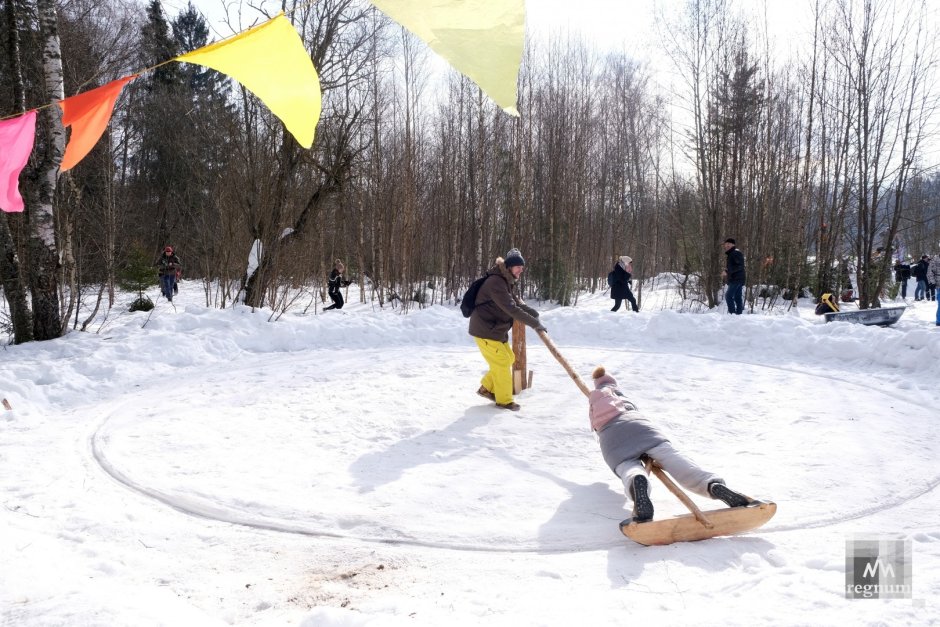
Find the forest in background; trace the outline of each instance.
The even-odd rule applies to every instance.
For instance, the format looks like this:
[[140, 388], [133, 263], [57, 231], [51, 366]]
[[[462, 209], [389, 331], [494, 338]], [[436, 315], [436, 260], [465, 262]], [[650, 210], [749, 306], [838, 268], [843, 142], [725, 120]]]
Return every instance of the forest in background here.
[[[528, 264], [522, 287], [526, 296], [570, 305], [580, 290], [600, 290], [616, 255], [633, 256], [636, 279], [675, 272], [684, 300], [710, 309], [721, 303], [722, 240], [734, 236], [747, 259], [749, 307], [758, 308], [841, 288], [843, 264], [854, 267], [860, 308], [878, 307], [897, 256], [940, 253], [940, 174], [930, 159], [938, 142], [936, 17], [921, 0], [816, 0], [810, 41], [797, 61], [776, 59], [765, 34], [729, 0], [686, 0], [681, 11], [660, 17], [663, 49], [679, 80], [666, 91], [649, 64], [566, 34], [529, 37], [518, 82], [518, 118], [500, 111], [472, 82], [453, 71], [436, 72], [429, 48], [363, 0], [332, 0], [284, 5], [320, 76], [324, 106], [313, 148], [305, 151], [257, 99], [226, 76], [198, 66], [160, 63], [210, 42], [206, 19], [192, 6], [168, 16], [158, 0], [142, 5], [121, 0], [3, 0], [0, 40], [0, 116], [7, 117], [155, 65], [124, 89], [107, 132], [90, 155], [71, 171], [58, 173], [65, 137], [57, 107], [45, 108], [38, 119], [36, 146], [20, 182], [27, 208], [23, 214], [0, 213], [0, 270], [5, 308], [0, 310], [0, 333], [17, 342], [55, 337], [84, 325], [78, 311], [113, 306], [123, 270], [132, 259], [157, 258], [164, 245], [172, 245], [183, 259], [186, 281], [202, 281], [208, 306], [226, 307], [236, 303], [286, 310], [298, 285], [325, 292], [325, 280], [335, 258], [342, 258], [361, 291], [354, 297], [404, 309], [459, 299], [469, 283], [511, 247], [521, 248]], [[246, 268], [251, 251], [260, 252], [258, 267]]]

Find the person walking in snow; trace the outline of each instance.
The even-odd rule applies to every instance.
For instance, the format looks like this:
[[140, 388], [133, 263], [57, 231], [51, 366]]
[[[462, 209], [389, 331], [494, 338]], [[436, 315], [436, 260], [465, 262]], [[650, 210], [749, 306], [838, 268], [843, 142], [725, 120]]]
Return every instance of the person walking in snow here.
[[722, 278], [727, 280], [726, 301], [729, 313], [738, 315], [742, 314], [744, 309], [743, 292], [746, 280], [744, 256], [742, 252], [736, 248], [736, 241], [732, 238], [727, 238], [723, 244], [727, 260], [726, 270], [722, 271]]
[[351, 281], [344, 279], [345, 265], [340, 259], [336, 259], [333, 268], [330, 273], [328, 281], [328, 294], [332, 301], [332, 305], [325, 307], [323, 311], [343, 309], [344, 304], [344, 300], [342, 295], [341, 288], [350, 285]]
[[[930, 262], [927, 271], [927, 280], [935, 285], [940, 286], [940, 254], [936, 254]], [[940, 326], [940, 298], [935, 298], [938, 304], [936, 316], [936, 326]]]
[[174, 249], [170, 246], [166, 246], [163, 253], [154, 265], [158, 266], [158, 272], [162, 295], [172, 302], [174, 294], [177, 292], [176, 285], [178, 274], [181, 270], [181, 262], [179, 257], [174, 253]]
[[538, 331], [547, 331], [540, 321], [538, 312], [524, 303], [515, 293], [514, 288], [525, 268], [525, 261], [520, 251], [513, 247], [504, 258], [498, 256], [494, 264], [485, 274], [485, 279], [479, 289], [469, 321], [469, 333], [474, 339], [489, 368], [482, 378], [477, 394], [495, 402], [498, 408], [517, 411], [521, 408], [513, 399], [513, 389], [511, 369], [515, 356], [509, 343], [509, 332], [514, 320], [518, 320]]
[[592, 374], [595, 389], [589, 395], [589, 419], [592, 430], [597, 433], [603, 458], [612, 471], [621, 479], [634, 522], [652, 521], [654, 509], [650, 496], [650, 484], [644, 461], [647, 457], [655, 462], [683, 487], [700, 496], [721, 500], [731, 507], [747, 506], [752, 502], [749, 498], [727, 487], [723, 478], [703, 469], [675, 450], [667, 436], [650, 420], [639, 412], [636, 405], [619, 390], [617, 380], [599, 365]]
[[638, 312], [639, 308], [631, 289], [632, 271], [632, 258], [628, 256], [620, 256], [615, 264], [612, 272], [610, 297], [616, 301], [611, 311], [617, 312], [625, 298], [631, 305], [633, 312]]

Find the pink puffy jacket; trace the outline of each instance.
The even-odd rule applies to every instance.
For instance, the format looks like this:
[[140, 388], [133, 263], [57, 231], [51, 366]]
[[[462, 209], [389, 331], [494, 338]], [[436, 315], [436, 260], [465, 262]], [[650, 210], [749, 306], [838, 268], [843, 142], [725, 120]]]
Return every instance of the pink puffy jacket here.
[[599, 431], [612, 420], [623, 412], [636, 411], [636, 406], [628, 400], [616, 393], [617, 381], [608, 373], [594, 380], [595, 389], [589, 394], [589, 417], [592, 430]]

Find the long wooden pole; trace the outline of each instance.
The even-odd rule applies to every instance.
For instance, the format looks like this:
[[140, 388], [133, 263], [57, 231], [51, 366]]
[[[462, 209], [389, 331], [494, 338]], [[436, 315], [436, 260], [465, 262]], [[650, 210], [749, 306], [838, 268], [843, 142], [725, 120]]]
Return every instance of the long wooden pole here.
[[[679, 487], [668, 476], [656, 463], [650, 460], [648, 467], [663, 483], [690, 511], [696, 519], [705, 527], [710, 528], [714, 526], [704, 514]], [[590, 396], [590, 390], [583, 380], [560, 353], [557, 348], [544, 331], [537, 331], [538, 335], [550, 352], [563, 367], [585, 396]]]
[[712, 528], [714, 525], [686, 494], [679, 486], [677, 486], [665, 472], [655, 461], [650, 459], [647, 466], [663, 483], [669, 491], [673, 493], [690, 511], [699, 523], [708, 528]]
[[536, 332], [550, 352], [563, 367], [585, 396], [590, 396], [590, 390], [584, 382], [560, 353], [555, 345], [549, 338], [546, 332], [542, 331]]

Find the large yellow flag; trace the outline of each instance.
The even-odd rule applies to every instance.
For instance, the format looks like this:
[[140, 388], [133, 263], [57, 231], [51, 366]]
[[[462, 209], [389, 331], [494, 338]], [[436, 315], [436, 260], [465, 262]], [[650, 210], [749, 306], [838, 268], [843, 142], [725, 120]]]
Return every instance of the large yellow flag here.
[[283, 122], [288, 130], [303, 147], [310, 148], [313, 142], [315, 130], [321, 111], [321, 96], [318, 75], [300, 37], [282, 13], [267, 22], [229, 38], [175, 58], [175, 60], [209, 67], [232, 77], [253, 93]]
[[524, 46], [525, 0], [371, 0], [375, 6], [419, 37], [460, 72], [475, 82], [492, 100], [509, 113], [517, 115], [517, 79]]

